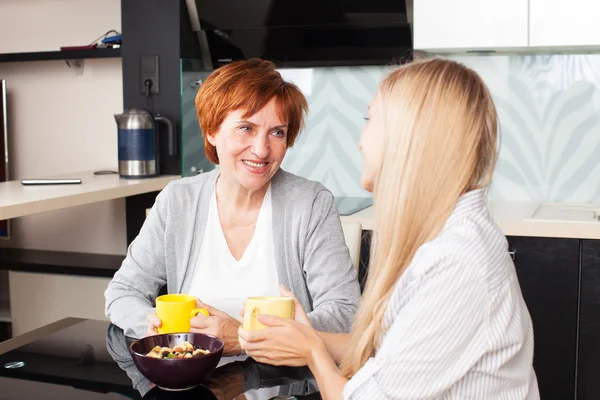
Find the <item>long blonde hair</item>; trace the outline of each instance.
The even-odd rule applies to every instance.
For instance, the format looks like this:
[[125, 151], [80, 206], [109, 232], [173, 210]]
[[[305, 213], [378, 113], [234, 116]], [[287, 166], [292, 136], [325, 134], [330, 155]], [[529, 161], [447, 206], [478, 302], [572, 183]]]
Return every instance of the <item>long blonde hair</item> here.
[[383, 317], [394, 288], [420, 246], [436, 237], [453, 210], [460, 196], [469, 191], [487, 186], [491, 178], [497, 157], [497, 136], [498, 122], [496, 110], [488, 89], [478, 74], [457, 62], [441, 59], [432, 59], [403, 65], [389, 75], [381, 84], [378, 91], [384, 123], [384, 146], [381, 165], [374, 187], [375, 225], [368, 279], [362, 303], [357, 315], [346, 357], [341, 366], [342, 374], [352, 377], [376, 351], [380, 347], [384, 332]]

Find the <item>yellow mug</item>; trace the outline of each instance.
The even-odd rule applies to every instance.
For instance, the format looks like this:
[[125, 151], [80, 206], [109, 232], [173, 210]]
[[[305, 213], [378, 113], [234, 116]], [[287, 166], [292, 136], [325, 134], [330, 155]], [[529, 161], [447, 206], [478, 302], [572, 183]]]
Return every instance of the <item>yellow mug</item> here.
[[208, 312], [205, 308], [196, 308], [196, 297], [190, 295], [180, 294], [170, 294], [159, 296], [156, 300], [156, 314], [163, 324], [158, 329], [159, 334], [167, 333], [186, 332], [190, 332], [190, 319], [200, 313], [206, 316], [210, 316]]
[[257, 316], [261, 314], [266, 315], [273, 315], [282, 318], [294, 318], [294, 302], [292, 298], [286, 297], [272, 297], [267, 296], [263, 297], [251, 297], [246, 300], [245, 305], [245, 312], [243, 322], [243, 328], [247, 330], [260, 330], [266, 327], [258, 321]]

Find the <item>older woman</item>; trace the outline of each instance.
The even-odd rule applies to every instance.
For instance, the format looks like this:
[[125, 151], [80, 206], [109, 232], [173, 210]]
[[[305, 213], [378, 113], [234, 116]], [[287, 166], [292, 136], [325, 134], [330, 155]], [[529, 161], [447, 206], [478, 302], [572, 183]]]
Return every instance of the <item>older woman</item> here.
[[497, 155], [497, 116], [493, 101], [483, 81], [475, 72], [456, 62], [438, 59], [403, 65], [384, 80], [370, 106], [368, 122], [359, 144], [364, 160], [362, 185], [374, 193], [376, 239], [365, 294], [351, 335], [319, 333], [297, 304], [297, 321], [279, 319], [271, 316], [258, 317], [269, 329], [253, 332], [240, 329], [241, 345], [254, 360], [280, 365], [308, 365], [316, 377], [323, 399], [487, 399], [540, 399], [533, 365], [533, 328], [530, 316], [522, 296], [514, 266], [507, 250], [507, 241], [486, 208], [484, 190], [490, 181]]
[[129, 247], [126, 258], [106, 290], [106, 316], [129, 336], [138, 337], [155, 332], [161, 321], [155, 316], [154, 300], [165, 283], [169, 293], [187, 293], [198, 297], [200, 305], [209, 309], [210, 316], [199, 315], [191, 320], [192, 331], [214, 334], [225, 341], [224, 355], [241, 354], [238, 338], [238, 312], [244, 300], [250, 296], [280, 295], [280, 285], [290, 288], [309, 314], [312, 325], [323, 331], [346, 332], [350, 330], [360, 297], [359, 285], [344, 238], [333, 195], [320, 184], [285, 172], [280, 167], [288, 148], [293, 145], [302, 127], [307, 108], [306, 99], [296, 86], [283, 80], [271, 62], [253, 59], [230, 64], [213, 72], [203, 84], [196, 97], [196, 107], [201, 128], [204, 134], [206, 155], [211, 162], [221, 165], [218, 170], [172, 182], [160, 193], [138, 236]]

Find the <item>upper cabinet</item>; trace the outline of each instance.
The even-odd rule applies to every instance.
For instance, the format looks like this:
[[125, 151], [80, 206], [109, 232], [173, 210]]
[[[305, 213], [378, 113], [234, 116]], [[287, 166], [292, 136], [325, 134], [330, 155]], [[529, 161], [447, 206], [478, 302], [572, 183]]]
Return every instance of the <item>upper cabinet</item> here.
[[413, 1], [413, 40], [415, 49], [443, 53], [490, 50], [500, 52], [506, 51], [533, 52], [552, 50], [564, 50], [570, 47], [580, 47], [587, 50], [600, 50], [600, 29], [597, 24], [600, 17], [600, 0], [417, 0]]
[[[491, 49], [523, 47], [528, 46], [528, 0], [414, 0], [413, 7], [413, 16], [414, 48], [419, 50], [442, 51], [487, 50]], [[549, 2], [558, 3], [558, 0], [536, 0], [540, 3]], [[585, 0], [575, 0], [576, 4]]]
[[[529, 0], [530, 6], [530, 19], [529, 46], [544, 47], [589, 46], [600, 46], [600, 28], [597, 23], [600, 18], [600, 0]], [[418, 3], [423, 0], [414, 0]]]

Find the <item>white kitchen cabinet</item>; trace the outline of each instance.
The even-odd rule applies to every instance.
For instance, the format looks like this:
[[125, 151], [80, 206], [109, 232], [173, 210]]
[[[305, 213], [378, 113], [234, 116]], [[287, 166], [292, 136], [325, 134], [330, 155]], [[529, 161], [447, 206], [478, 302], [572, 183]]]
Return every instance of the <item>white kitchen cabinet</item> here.
[[536, 47], [595, 46], [600, 46], [600, 26], [598, 22], [600, 18], [600, 0], [530, 0], [530, 38], [529, 45]]
[[[458, 50], [462, 49], [471, 50], [479, 50], [526, 47], [528, 43], [528, 0], [414, 0], [413, 7], [413, 18], [414, 48], [420, 50]], [[548, 0], [536, 0], [542, 2]]]

